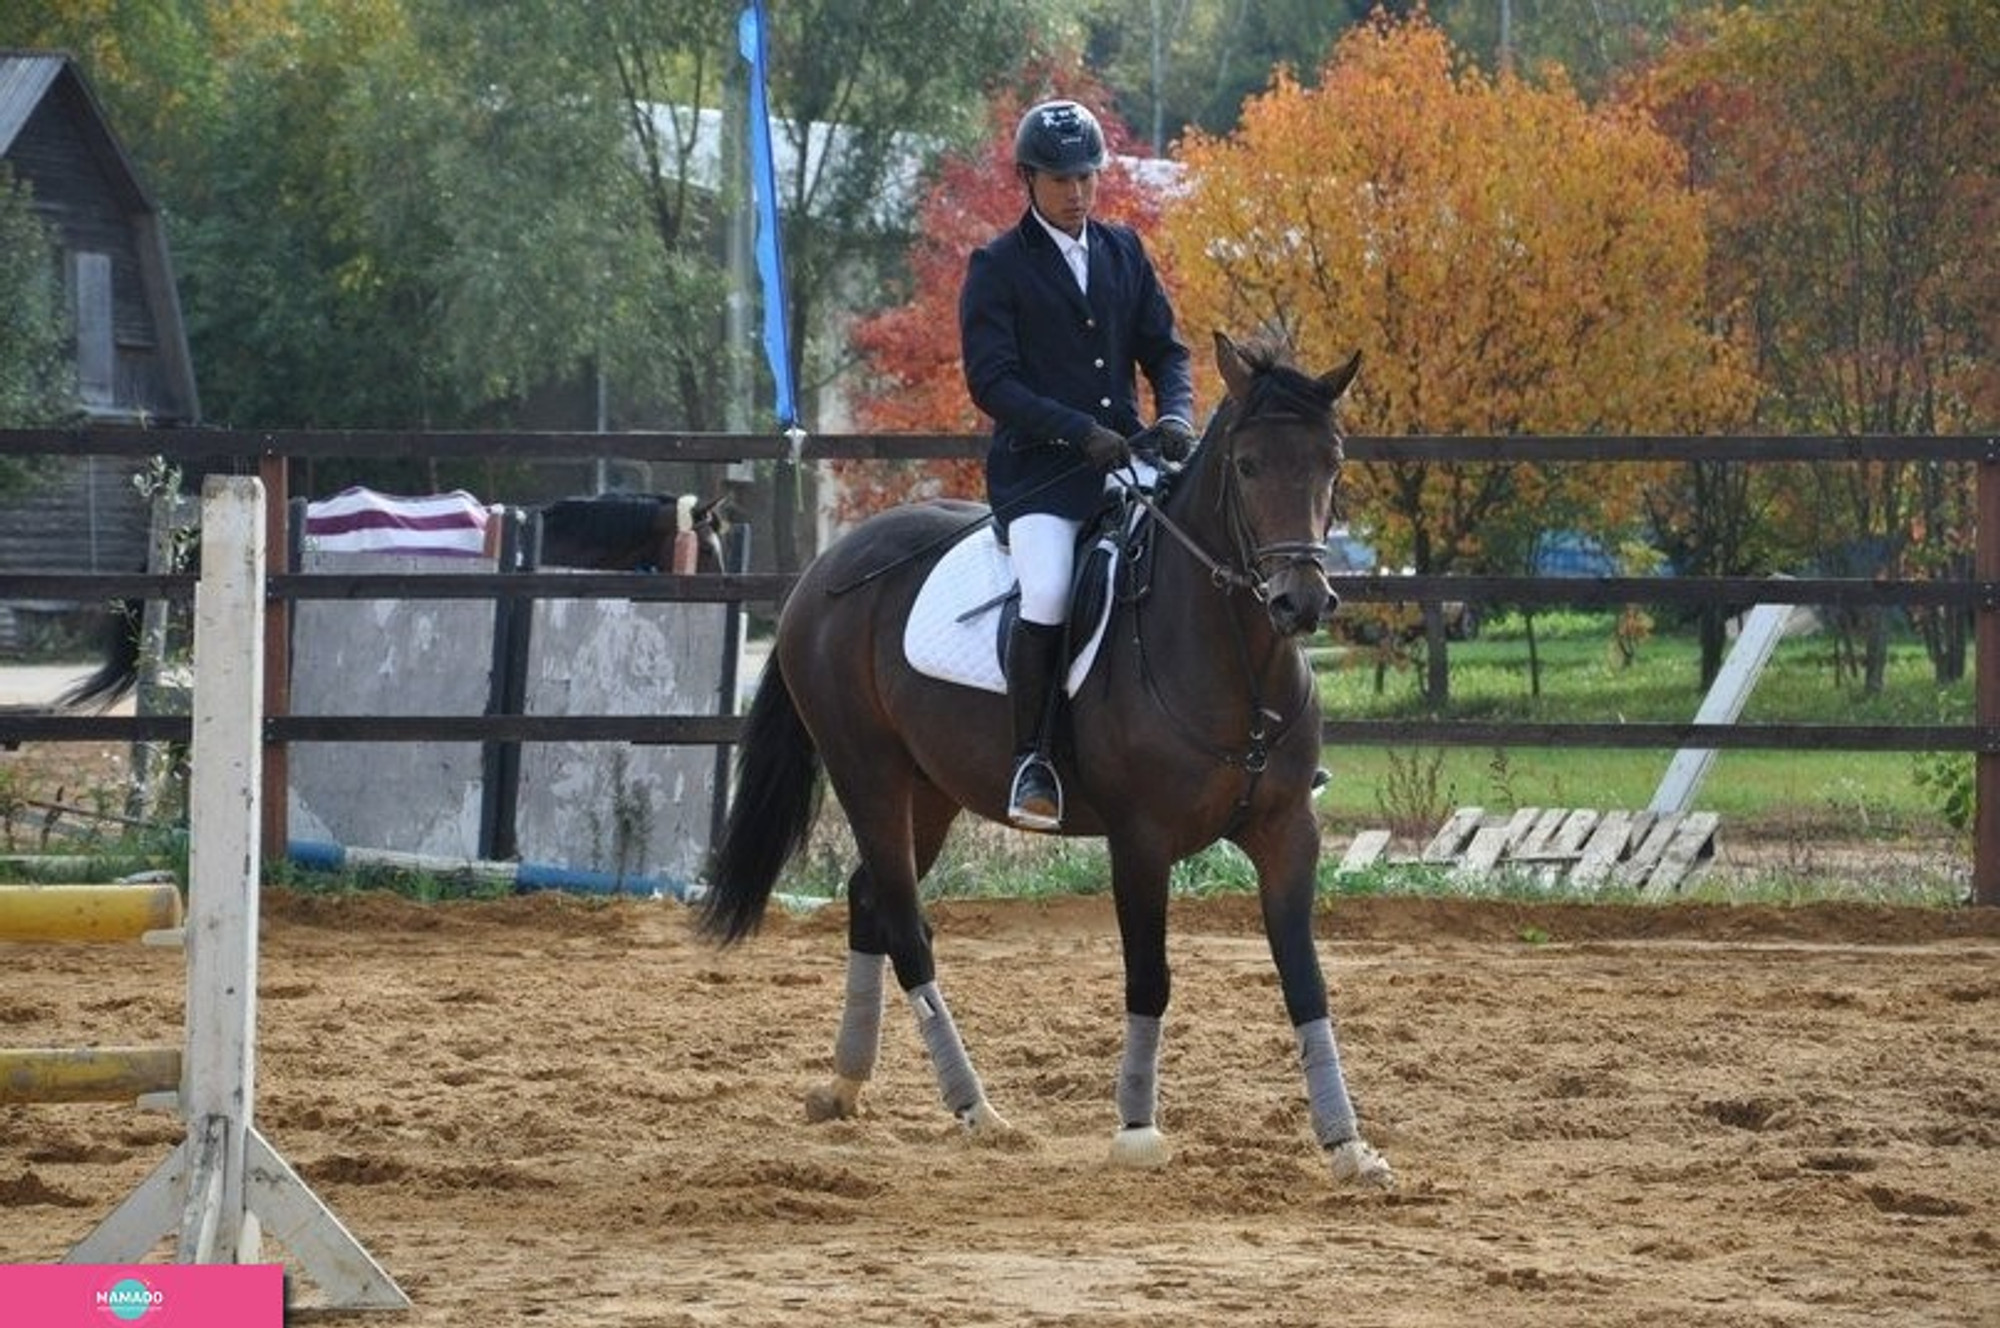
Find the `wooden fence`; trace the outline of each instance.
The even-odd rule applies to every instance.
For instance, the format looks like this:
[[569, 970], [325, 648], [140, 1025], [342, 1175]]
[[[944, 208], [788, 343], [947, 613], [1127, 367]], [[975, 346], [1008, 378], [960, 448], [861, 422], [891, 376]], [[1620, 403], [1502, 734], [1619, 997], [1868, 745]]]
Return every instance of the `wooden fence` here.
[[[1333, 744], [1965, 751], [1975, 753], [1974, 902], [2000, 907], [2000, 437], [1640, 437], [1352, 438], [1346, 447], [1350, 463], [1444, 461], [1629, 462], [1962, 462], [1976, 469], [1976, 543], [1971, 580], [1425, 576], [1343, 577], [1342, 596], [1357, 602], [1502, 601], [1527, 604], [1756, 603], [1968, 607], [1975, 612], [1975, 719], [1971, 725], [1535, 723], [1436, 720], [1324, 721], [1324, 740]], [[310, 598], [628, 597], [663, 600], [775, 603], [790, 589], [790, 573], [713, 576], [647, 576], [636, 589], [632, 573], [578, 574], [273, 574], [266, 630], [266, 844], [284, 844], [286, 745], [319, 741], [615, 741], [728, 746], [740, 733], [734, 716], [306, 716], [290, 714], [284, 651], [290, 602]], [[290, 462], [317, 459], [493, 458], [727, 463], [794, 460], [791, 443], [779, 436], [657, 434], [162, 430], [81, 427], [0, 432], [0, 455], [94, 455], [204, 462], [227, 456], [265, 480], [273, 554], [286, 549]], [[0, 716], [0, 741], [174, 741], [188, 736], [187, 718], [48, 715]], [[0, 575], [0, 601], [188, 597], [193, 576], [47, 574]], [[915, 460], [977, 455], [984, 440], [951, 435], [809, 437], [795, 459], [804, 462], [849, 459]]]

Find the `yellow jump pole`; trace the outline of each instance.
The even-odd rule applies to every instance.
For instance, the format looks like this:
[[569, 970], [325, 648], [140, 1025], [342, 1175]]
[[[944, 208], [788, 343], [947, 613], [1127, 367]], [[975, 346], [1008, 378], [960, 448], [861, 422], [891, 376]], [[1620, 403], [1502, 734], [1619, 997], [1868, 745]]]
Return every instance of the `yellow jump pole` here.
[[177, 1091], [181, 1081], [182, 1051], [177, 1047], [104, 1047], [75, 1049], [0, 1049], [0, 1105], [36, 1103], [109, 1102], [130, 1101], [148, 1094]]
[[115, 885], [0, 885], [0, 942], [135, 941], [147, 933], [180, 927], [184, 915], [179, 889], [170, 883]]

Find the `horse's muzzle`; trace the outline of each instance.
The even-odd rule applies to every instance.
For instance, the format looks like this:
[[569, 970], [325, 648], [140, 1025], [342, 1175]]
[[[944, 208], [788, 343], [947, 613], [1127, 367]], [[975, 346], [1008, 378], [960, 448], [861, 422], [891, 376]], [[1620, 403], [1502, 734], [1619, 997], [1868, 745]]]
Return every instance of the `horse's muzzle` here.
[[1273, 579], [1266, 607], [1274, 630], [1282, 636], [1290, 638], [1309, 635], [1331, 618], [1340, 602], [1323, 572], [1315, 563], [1288, 567]]

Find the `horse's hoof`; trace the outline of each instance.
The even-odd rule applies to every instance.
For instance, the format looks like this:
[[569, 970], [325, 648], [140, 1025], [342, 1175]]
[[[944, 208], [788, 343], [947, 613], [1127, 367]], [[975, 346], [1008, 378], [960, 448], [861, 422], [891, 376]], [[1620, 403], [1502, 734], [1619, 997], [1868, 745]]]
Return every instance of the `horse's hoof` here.
[[859, 1114], [858, 1104], [863, 1082], [837, 1076], [830, 1084], [810, 1090], [805, 1098], [805, 1108], [808, 1121], [814, 1123], [853, 1118]]
[[961, 1124], [968, 1133], [975, 1135], [994, 1135], [1011, 1133], [1014, 1127], [983, 1099], [970, 1107], [956, 1113]]
[[1334, 1146], [1328, 1150], [1334, 1182], [1338, 1184], [1363, 1189], [1386, 1190], [1393, 1188], [1395, 1182], [1392, 1169], [1380, 1153], [1362, 1139], [1353, 1138]]
[[1112, 1138], [1110, 1158], [1113, 1165], [1136, 1169], [1154, 1169], [1165, 1165], [1171, 1160], [1171, 1150], [1163, 1134], [1155, 1126], [1134, 1126], [1120, 1129]]

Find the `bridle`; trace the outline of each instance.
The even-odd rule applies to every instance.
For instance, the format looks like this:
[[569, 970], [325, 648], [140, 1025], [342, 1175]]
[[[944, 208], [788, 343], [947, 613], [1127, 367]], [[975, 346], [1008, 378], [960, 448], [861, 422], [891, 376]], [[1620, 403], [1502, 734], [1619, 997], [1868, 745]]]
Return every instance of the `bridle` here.
[[[1327, 573], [1324, 531], [1320, 540], [1292, 540], [1258, 544], [1246, 512], [1235, 461], [1237, 434], [1252, 422], [1293, 421], [1318, 426], [1321, 420], [1293, 411], [1270, 411], [1240, 420], [1234, 419], [1231, 402], [1213, 416], [1196, 455], [1218, 445], [1225, 450], [1211, 463], [1223, 467], [1221, 503], [1232, 549], [1230, 561], [1221, 560], [1207, 551], [1193, 535], [1171, 518], [1151, 493], [1134, 484], [1127, 493], [1207, 571], [1211, 584], [1222, 591], [1246, 590], [1259, 605], [1269, 603], [1271, 578], [1286, 569], [1309, 565], [1324, 579]], [[1345, 436], [1330, 418], [1326, 423], [1336, 446], [1344, 456]], [[1336, 469], [1334, 511], [1338, 510], [1339, 475]]]
[[[1250, 524], [1240, 486], [1235, 452], [1238, 432], [1254, 421], [1295, 420], [1318, 426], [1321, 420], [1293, 411], [1271, 411], [1236, 421], [1229, 403], [1212, 418], [1196, 456], [1213, 446], [1223, 449], [1208, 464], [1222, 466], [1220, 502], [1231, 547], [1229, 560], [1217, 558], [1167, 513], [1154, 496], [1134, 484], [1127, 494], [1204, 569], [1212, 586], [1225, 594], [1245, 589], [1260, 606], [1270, 603], [1270, 578], [1286, 568], [1310, 565], [1324, 579], [1326, 552], [1320, 541], [1291, 540], [1260, 544]], [[1133, 636], [1142, 683], [1158, 709], [1185, 740], [1225, 764], [1243, 769], [1246, 779], [1224, 834], [1231, 832], [1247, 815], [1272, 748], [1308, 710], [1314, 693], [1309, 665], [1306, 669], [1307, 685], [1287, 714], [1267, 707], [1262, 692], [1263, 673], [1250, 659], [1250, 645], [1240, 621], [1233, 634], [1248, 699], [1246, 742], [1239, 748], [1210, 742], [1176, 711], [1162, 691], [1146, 650], [1141, 594], [1132, 598]], [[1344, 437], [1329, 418], [1327, 425], [1344, 456]], [[1303, 660], [1303, 649], [1294, 641], [1293, 649]], [[1267, 574], [1266, 568], [1275, 563], [1278, 570]], [[1336, 470], [1336, 511], [1339, 476]]]

